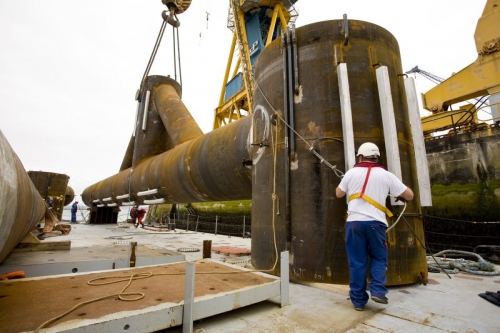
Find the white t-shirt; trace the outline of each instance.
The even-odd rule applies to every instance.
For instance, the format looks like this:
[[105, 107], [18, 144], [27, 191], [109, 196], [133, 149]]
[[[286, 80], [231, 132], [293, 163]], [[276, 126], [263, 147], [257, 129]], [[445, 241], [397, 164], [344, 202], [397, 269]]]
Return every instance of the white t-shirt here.
[[[388, 194], [399, 196], [408, 188], [393, 174], [380, 167], [372, 167], [365, 191], [366, 195], [385, 207], [386, 199]], [[387, 224], [385, 213], [380, 210], [362, 198], [358, 198], [350, 201], [348, 205], [348, 215], [347, 222], [354, 221], [365, 221], [376, 220]], [[368, 171], [368, 167], [354, 167], [346, 172], [342, 180], [338, 186], [342, 191], [346, 192], [347, 197], [356, 193], [361, 193], [364, 182]]]

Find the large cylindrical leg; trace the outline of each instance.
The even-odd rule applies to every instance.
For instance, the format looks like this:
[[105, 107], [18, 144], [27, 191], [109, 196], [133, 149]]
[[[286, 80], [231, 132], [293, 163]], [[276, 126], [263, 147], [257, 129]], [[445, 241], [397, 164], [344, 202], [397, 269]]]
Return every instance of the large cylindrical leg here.
[[[326, 21], [302, 27], [296, 30], [298, 51], [299, 89], [288, 93], [294, 98], [295, 130], [305, 141], [295, 135], [295, 156], [290, 156], [289, 180], [291, 220], [288, 224], [285, 218], [286, 161], [285, 124], [279, 120], [277, 138], [253, 167], [252, 222], [252, 264], [259, 269], [270, 269], [275, 261], [274, 236], [275, 232], [278, 251], [290, 250], [290, 277], [297, 280], [336, 283], [348, 283], [348, 270], [344, 236], [346, 212], [346, 200], [335, 198], [335, 190], [341, 179], [309, 151], [312, 145], [326, 160], [344, 170], [345, 163], [339, 89], [336, 66], [338, 62], [346, 62], [348, 71], [355, 143], [356, 149], [362, 143], [368, 141], [375, 143], [382, 150], [383, 162], [386, 163], [385, 140], [375, 70], [382, 65], [388, 68], [392, 96], [395, 112], [398, 145], [403, 173], [402, 181], [411, 188], [417, 190], [414, 154], [402, 78], [398, 76], [402, 71], [398, 45], [396, 39], [385, 29], [370, 23], [350, 20], [349, 25], [349, 38], [346, 46], [344, 32], [341, 28], [345, 21]], [[388, 234], [389, 248], [388, 284], [402, 284], [416, 282], [421, 273], [427, 275], [425, 251], [410, 228], [414, 229], [419, 239], [424, 239], [417, 194], [416, 199], [409, 203], [403, 220]], [[257, 87], [254, 99], [254, 107], [272, 114], [274, 109], [283, 118], [284, 102], [283, 50], [278, 39], [265, 48], [256, 63], [255, 78]], [[401, 206], [388, 207], [395, 213], [400, 212]], [[273, 155], [273, 144], [277, 155]]]

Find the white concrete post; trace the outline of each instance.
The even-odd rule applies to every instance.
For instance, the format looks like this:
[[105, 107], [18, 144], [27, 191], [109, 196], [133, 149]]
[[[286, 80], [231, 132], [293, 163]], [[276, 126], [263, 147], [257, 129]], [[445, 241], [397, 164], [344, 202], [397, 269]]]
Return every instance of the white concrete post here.
[[280, 255], [280, 279], [281, 281], [280, 286], [281, 298], [280, 296], [281, 302], [281, 307], [283, 307], [289, 304], [289, 252], [287, 251], [283, 251]]
[[353, 130], [352, 113], [347, 68], [346, 63], [340, 63], [337, 68], [337, 72], [339, 87], [340, 101], [342, 122], [345, 162], [345, 171], [346, 171], [352, 168], [356, 162], [354, 141]]
[[412, 133], [413, 143], [415, 154], [416, 166], [420, 197], [420, 202], [421, 206], [432, 206], [431, 187], [427, 160], [425, 147], [425, 143], [422, 129], [421, 118], [418, 105], [416, 89], [414, 79], [411, 77], [406, 77], [404, 82], [407, 98], [409, 117]]
[[193, 314], [194, 302], [195, 280], [195, 263], [191, 262], [186, 262], [185, 287], [185, 294], [183, 312], [183, 333], [193, 333]]
[[[395, 120], [394, 109], [387, 66], [381, 66], [376, 71], [377, 83], [381, 108], [385, 145], [387, 157], [388, 170], [395, 175], [402, 181], [402, 175], [399, 151], [397, 131]], [[401, 201], [396, 202], [393, 196], [391, 199], [391, 205], [403, 205]]]

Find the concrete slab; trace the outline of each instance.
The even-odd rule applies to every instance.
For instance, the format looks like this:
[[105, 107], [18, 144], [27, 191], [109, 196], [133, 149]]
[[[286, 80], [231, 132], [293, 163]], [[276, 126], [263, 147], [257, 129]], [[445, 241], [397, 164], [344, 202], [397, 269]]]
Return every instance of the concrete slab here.
[[[429, 285], [410, 285], [389, 288], [389, 305], [383, 305], [370, 301], [362, 312], [355, 311], [348, 297], [348, 286], [328, 285], [314, 283], [306, 284], [290, 283], [290, 305], [281, 308], [279, 298], [273, 298], [269, 300], [194, 322], [194, 332], [201, 333], [260, 332], [264, 333], [287, 332], [365, 332], [369, 333], [392, 332], [475, 332], [479, 333], [500, 332], [500, 308], [479, 297], [478, 293], [500, 290], [500, 277], [473, 276], [468, 274], [453, 275], [451, 280], [445, 274], [429, 273]], [[99, 225], [93, 226], [81, 224], [74, 227], [72, 233], [65, 237], [72, 241], [72, 248], [102, 245], [112, 246], [116, 240], [109, 236], [129, 237], [140, 245], [175, 251], [180, 248], [199, 248], [199, 252], [183, 253], [188, 261], [201, 260], [204, 240], [212, 240], [212, 247], [227, 246], [251, 248], [251, 239], [199, 233], [188, 233], [179, 230], [175, 233], [161, 233], [139, 229], [118, 228], [114, 225]], [[250, 256], [233, 257], [212, 252], [212, 260], [243, 266], [250, 261]], [[159, 332], [177, 333], [182, 331], [182, 327], [173, 327]]]

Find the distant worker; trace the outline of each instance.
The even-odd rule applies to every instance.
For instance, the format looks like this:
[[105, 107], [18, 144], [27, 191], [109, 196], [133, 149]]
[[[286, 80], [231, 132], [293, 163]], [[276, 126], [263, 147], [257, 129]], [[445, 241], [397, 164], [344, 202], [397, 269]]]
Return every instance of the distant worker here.
[[77, 223], [76, 216], [76, 212], [77, 214], [78, 206], [77, 208], [78, 201], [76, 201], [72, 204], [71, 213], [71, 223]]
[[51, 196], [49, 199], [48, 206], [49, 210], [53, 210], [54, 206], [54, 200]]
[[[137, 228], [140, 224], [141, 228], [144, 228], [143, 219], [146, 213], [146, 210], [143, 208], [139, 208], [139, 206], [136, 206], [132, 208], [130, 212], [130, 216], [132, 217], [134, 225]], [[136, 220], [137, 218], [137, 222], [136, 224]]]
[[361, 145], [358, 150], [358, 163], [351, 169], [346, 172], [342, 180], [336, 189], [336, 197], [341, 198], [347, 194], [349, 199], [348, 208], [348, 214], [346, 226], [346, 242], [350, 279], [350, 297], [355, 309], [362, 312], [368, 300], [366, 273], [369, 257], [370, 261], [369, 273], [371, 282], [368, 288], [371, 294], [371, 299], [377, 303], [388, 304], [386, 295], [389, 291], [385, 288], [388, 259], [388, 246], [385, 232], [388, 226], [385, 215], [388, 210], [385, 205], [387, 194], [397, 196], [397, 200], [413, 200], [413, 191], [406, 186], [393, 174], [387, 171], [384, 165], [378, 163], [380, 153], [378, 147], [369, 141]]

